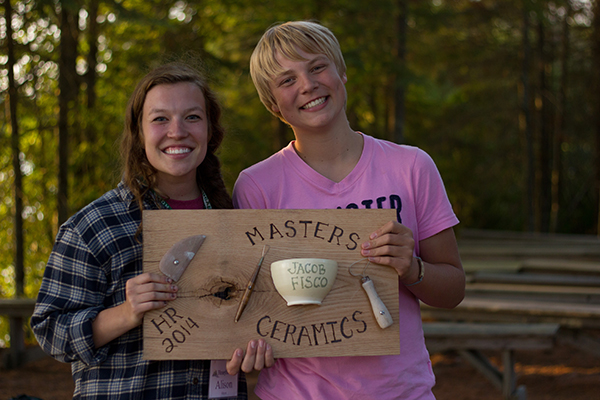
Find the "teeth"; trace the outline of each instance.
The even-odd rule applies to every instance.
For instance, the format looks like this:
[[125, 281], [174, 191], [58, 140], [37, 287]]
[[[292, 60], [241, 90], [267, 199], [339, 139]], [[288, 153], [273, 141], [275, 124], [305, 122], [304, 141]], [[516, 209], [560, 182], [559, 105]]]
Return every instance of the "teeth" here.
[[304, 109], [308, 109], [319, 105], [324, 103], [326, 98], [325, 97], [321, 97], [323, 98], [320, 98], [310, 102], [302, 107]]
[[164, 152], [167, 154], [182, 154], [191, 152], [191, 149], [187, 148], [167, 148]]

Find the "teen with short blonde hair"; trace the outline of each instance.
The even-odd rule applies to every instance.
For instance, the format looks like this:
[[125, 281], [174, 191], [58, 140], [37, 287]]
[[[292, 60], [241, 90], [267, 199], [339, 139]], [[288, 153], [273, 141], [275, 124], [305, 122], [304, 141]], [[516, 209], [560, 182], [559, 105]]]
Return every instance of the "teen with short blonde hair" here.
[[289, 124], [294, 132], [295, 140], [274, 155], [243, 171], [235, 184], [233, 199], [236, 208], [279, 209], [394, 208], [398, 217], [371, 234], [370, 239], [361, 244], [361, 254], [373, 263], [370, 268], [394, 268], [398, 275], [400, 315], [393, 319], [399, 321], [400, 355], [361, 357], [327, 357], [278, 359], [273, 367], [261, 371], [255, 391], [261, 399], [377, 399], [430, 400], [434, 398], [432, 391], [435, 380], [423, 335], [419, 301], [438, 307], [453, 308], [463, 300], [465, 288], [465, 279], [453, 229], [458, 222], [447, 197], [441, 177], [432, 159], [423, 150], [374, 138], [351, 129], [345, 110], [347, 76], [337, 41], [328, 29], [316, 22], [294, 21], [272, 27], [263, 36], [252, 55], [251, 71], [259, 96], [269, 111]]

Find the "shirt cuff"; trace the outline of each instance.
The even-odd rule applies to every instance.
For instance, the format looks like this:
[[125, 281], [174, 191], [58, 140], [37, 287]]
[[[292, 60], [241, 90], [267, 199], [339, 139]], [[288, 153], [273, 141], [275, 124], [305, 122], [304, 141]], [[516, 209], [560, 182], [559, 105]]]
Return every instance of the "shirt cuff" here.
[[73, 318], [70, 330], [70, 336], [72, 339], [71, 348], [76, 357], [88, 366], [93, 366], [98, 365], [105, 361], [108, 355], [109, 345], [96, 349], [93, 339], [93, 330], [92, 325], [99, 312], [104, 308], [97, 307], [85, 310], [76, 314]]

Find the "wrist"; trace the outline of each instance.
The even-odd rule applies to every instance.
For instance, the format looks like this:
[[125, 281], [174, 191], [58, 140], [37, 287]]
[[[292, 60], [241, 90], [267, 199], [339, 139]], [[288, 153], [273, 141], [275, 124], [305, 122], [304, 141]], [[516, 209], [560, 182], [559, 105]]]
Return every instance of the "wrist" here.
[[421, 283], [424, 277], [424, 264], [421, 258], [416, 256], [412, 258], [417, 262], [418, 268], [418, 276], [417, 280], [411, 283], [404, 285], [407, 287], [413, 286], [418, 284]]

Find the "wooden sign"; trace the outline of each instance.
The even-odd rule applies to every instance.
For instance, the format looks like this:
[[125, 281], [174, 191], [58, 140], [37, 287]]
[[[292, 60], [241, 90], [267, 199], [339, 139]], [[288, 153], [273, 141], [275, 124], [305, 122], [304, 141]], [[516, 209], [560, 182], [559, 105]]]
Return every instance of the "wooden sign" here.
[[[159, 263], [164, 254], [178, 241], [190, 236], [204, 234], [206, 239], [177, 283], [179, 290], [177, 298], [163, 308], [145, 313], [144, 326], [144, 359], [230, 359], [236, 347], [245, 349], [249, 340], [263, 338], [272, 346], [275, 358], [288, 357], [343, 356], [399, 354], [399, 306], [397, 274], [393, 268], [370, 263], [364, 273], [371, 278], [380, 297], [392, 316], [394, 324], [382, 330], [375, 320], [371, 305], [358, 277], [350, 275], [349, 268], [354, 262], [351, 273], [360, 274], [367, 263], [360, 254], [360, 246], [372, 232], [397, 216], [394, 209], [360, 210], [336, 209], [332, 210], [169, 210], [143, 211], [144, 271], [159, 273]], [[337, 277], [332, 288], [320, 305], [304, 305], [288, 306], [276, 290], [270, 275], [270, 264], [278, 260], [302, 257], [328, 258], [338, 261]], [[233, 321], [246, 286], [261, 256], [265, 245], [269, 247], [249, 301], [238, 322]]]

